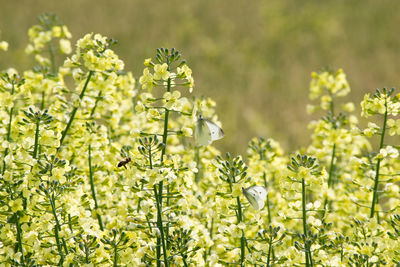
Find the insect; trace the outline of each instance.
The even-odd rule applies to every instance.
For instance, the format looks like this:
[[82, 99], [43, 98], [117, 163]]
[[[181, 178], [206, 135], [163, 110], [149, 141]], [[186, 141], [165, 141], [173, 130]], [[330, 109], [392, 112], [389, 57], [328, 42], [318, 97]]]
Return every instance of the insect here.
[[224, 137], [224, 133], [223, 131], [218, 125], [211, 121], [202, 117], [202, 115], [199, 115], [199, 117], [197, 121], [195, 132], [195, 138], [198, 145], [205, 146], [210, 145], [213, 141], [218, 140]]
[[117, 167], [125, 167], [123, 168], [127, 169], [126, 166], [130, 161], [131, 163], [131, 159], [132, 158], [128, 157], [118, 163]]
[[253, 186], [246, 189], [242, 187], [242, 191], [244, 195], [247, 199], [253, 208], [257, 210], [261, 210], [264, 206], [267, 195], [268, 192], [266, 187], [262, 186]]

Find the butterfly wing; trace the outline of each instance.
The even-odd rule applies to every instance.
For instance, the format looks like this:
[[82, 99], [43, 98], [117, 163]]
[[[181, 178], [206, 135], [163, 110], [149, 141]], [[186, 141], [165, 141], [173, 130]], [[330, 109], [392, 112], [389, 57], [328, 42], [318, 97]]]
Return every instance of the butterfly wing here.
[[264, 206], [267, 195], [267, 190], [265, 187], [261, 186], [253, 186], [246, 189], [242, 187], [242, 191], [244, 195], [252, 206], [254, 208], [257, 210], [261, 210]]
[[195, 132], [195, 138], [198, 145], [205, 146], [211, 144], [212, 140], [212, 138], [210, 130], [205, 121], [202, 117], [200, 117], [197, 122]]
[[206, 119], [203, 119], [208, 127], [210, 131], [211, 135], [211, 141], [219, 140], [220, 139], [224, 137], [224, 133], [223, 131], [218, 125], [211, 121]]

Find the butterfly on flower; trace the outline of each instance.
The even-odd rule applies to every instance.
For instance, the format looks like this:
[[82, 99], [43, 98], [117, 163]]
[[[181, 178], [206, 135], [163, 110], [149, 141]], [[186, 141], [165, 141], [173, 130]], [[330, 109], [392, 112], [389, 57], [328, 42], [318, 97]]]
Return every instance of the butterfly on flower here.
[[253, 187], [243, 188], [242, 186], [242, 192], [253, 208], [257, 210], [261, 210], [264, 206], [267, 195], [268, 192], [266, 187], [262, 186], [251, 186]]
[[197, 144], [201, 146], [205, 146], [210, 145], [213, 141], [218, 140], [224, 137], [224, 133], [223, 131], [218, 125], [211, 121], [202, 117], [202, 115], [199, 115], [199, 117], [197, 121], [195, 132], [195, 137]]

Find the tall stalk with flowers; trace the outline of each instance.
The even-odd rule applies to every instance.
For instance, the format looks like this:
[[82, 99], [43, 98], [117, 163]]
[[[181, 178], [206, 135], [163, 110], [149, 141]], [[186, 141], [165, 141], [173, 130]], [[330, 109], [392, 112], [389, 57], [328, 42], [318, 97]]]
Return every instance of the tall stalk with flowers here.
[[296, 176], [287, 178], [294, 182], [301, 184], [301, 206], [302, 216], [303, 234], [301, 235], [303, 243], [302, 249], [304, 250], [306, 266], [308, 267], [314, 265], [313, 260], [311, 247], [312, 241], [312, 232], [309, 230], [307, 220], [307, 211], [308, 211], [306, 198], [308, 193], [306, 190], [306, 186], [314, 179], [313, 176], [320, 175], [319, 166], [316, 162], [316, 159], [305, 155], [298, 155], [296, 157], [292, 157], [292, 162], [288, 165], [288, 169], [292, 171]]
[[[328, 196], [330, 191], [334, 194], [334, 186], [339, 182], [340, 170], [339, 166], [342, 160], [347, 156], [346, 152], [349, 148], [349, 143], [353, 141], [352, 135], [346, 126], [355, 127], [349, 118], [341, 112], [339, 114], [337, 106], [339, 98], [346, 96], [350, 91], [350, 87], [345, 74], [342, 69], [335, 71], [322, 71], [318, 73], [312, 72], [312, 79], [310, 85], [310, 100], [320, 99], [319, 105], [308, 105], [307, 108], [308, 113], [312, 113], [318, 110], [322, 110], [327, 113], [321, 120], [312, 122], [310, 126], [314, 129], [313, 140], [313, 144], [308, 148], [309, 153], [315, 154], [322, 158], [321, 163], [325, 165], [328, 172], [328, 177], [327, 181], [328, 189], [328, 193], [325, 197], [322, 217], [324, 218], [326, 213], [329, 212], [329, 206], [331, 206], [331, 201]], [[354, 104], [350, 102], [342, 105], [341, 106], [344, 112], [352, 112], [354, 109]], [[357, 153], [356, 149], [353, 153]]]
[[15, 226], [17, 243], [15, 247], [16, 255], [15, 259], [13, 259], [13, 263], [24, 265], [30, 260], [25, 257], [26, 251], [23, 244], [23, 231], [21, 227], [21, 218], [25, 216], [26, 200], [26, 188], [24, 191], [23, 188], [25, 183], [22, 175], [18, 175], [14, 174], [12, 158], [14, 153], [14, 147], [12, 144], [12, 127], [15, 114], [17, 112], [14, 94], [19, 93], [21, 89], [20, 86], [23, 85], [23, 82], [17, 73], [5, 72], [1, 74], [0, 86], [0, 90], [6, 97], [2, 98], [1, 108], [5, 103], [5, 108], [8, 119], [6, 130], [6, 136], [3, 140], [5, 149], [2, 156], [2, 164], [0, 173], [2, 177], [0, 185], [0, 191], [4, 193], [0, 196], [0, 204], [5, 207], [4, 212], [10, 222]]
[[[142, 75], [139, 80], [143, 89], [147, 89], [149, 93], [142, 93], [143, 102], [136, 106], [136, 110], [140, 112], [145, 110], [149, 110], [158, 119], [154, 119], [162, 122], [162, 127], [158, 126], [162, 133], [149, 133], [156, 136], [150, 140], [146, 138], [142, 140], [139, 148], [139, 152], [146, 156], [149, 163], [148, 167], [151, 172], [157, 171], [162, 176], [164, 172], [162, 170], [171, 167], [165, 159], [168, 151], [169, 135], [183, 136], [192, 134], [185, 128], [176, 130], [170, 129], [170, 124], [171, 116], [191, 116], [191, 113], [185, 112], [182, 108], [182, 103], [187, 100], [181, 97], [181, 93], [177, 90], [172, 92], [172, 88], [181, 87], [189, 87], [190, 93], [194, 85], [193, 79], [191, 75], [191, 71], [182, 59], [180, 54], [175, 48], [169, 49], [159, 48], [155, 57], [156, 63], [149, 59], [145, 60], [145, 68]], [[163, 209], [170, 206], [171, 199], [174, 194], [171, 183], [164, 184], [164, 179], [160, 179], [152, 185], [157, 209], [156, 225], [159, 232], [156, 249], [157, 266], [161, 266], [161, 254], [165, 266], [169, 266], [168, 251], [169, 246], [167, 242], [169, 239], [169, 219], [167, 215], [167, 226], [165, 226]], [[158, 94], [162, 94], [162, 98], [152, 97], [151, 92], [154, 87], [161, 87], [163, 92], [155, 92]], [[160, 151], [160, 157], [158, 162], [154, 156], [156, 151]], [[148, 129], [143, 129], [142, 135], [149, 135]], [[159, 143], [157, 135], [162, 136], [162, 141]]]
[[226, 192], [220, 191], [217, 194], [228, 201], [232, 203], [229, 208], [235, 212], [236, 218], [236, 229], [233, 229], [233, 236], [240, 236], [240, 257], [237, 261], [237, 265], [244, 266], [246, 261], [246, 246], [247, 242], [244, 227], [245, 229], [245, 225], [244, 206], [240, 199], [242, 187], [248, 179], [246, 172], [248, 168], [240, 157], [231, 158], [230, 154], [227, 152], [225, 160], [218, 156], [217, 159], [218, 164], [217, 166], [219, 173], [219, 177], [223, 182], [227, 190]]
[[388, 124], [389, 116], [397, 116], [400, 111], [400, 100], [397, 96], [393, 97], [394, 88], [390, 89], [383, 88], [382, 90], [377, 90], [375, 94], [371, 97], [367, 94], [361, 104], [362, 108], [362, 115], [366, 117], [377, 114], [383, 115], [382, 127], [379, 127], [374, 124], [370, 124], [369, 131], [367, 128], [364, 132], [370, 136], [375, 135], [379, 135], [379, 145], [378, 149], [379, 153], [374, 159], [376, 163], [373, 169], [374, 172], [372, 192], [372, 199], [370, 211], [370, 218], [377, 217], [379, 223], [379, 215], [376, 211], [376, 205], [379, 204], [379, 190], [380, 179], [382, 175], [381, 170], [383, 161], [387, 158], [394, 158], [398, 156], [397, 150], [391, 146], [387, 145], [385, 147], [384, 139], [385, 141], [385, 135], [388, 130]]

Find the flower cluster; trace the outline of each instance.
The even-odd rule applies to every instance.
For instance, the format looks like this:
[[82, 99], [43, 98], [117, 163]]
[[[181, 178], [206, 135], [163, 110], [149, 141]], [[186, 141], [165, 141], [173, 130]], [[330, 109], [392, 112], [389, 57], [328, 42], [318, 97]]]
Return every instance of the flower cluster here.
[[[52, 70], [54, 73], [55, 61], [55, 41], [58, 40], [59, 53], [64, 54], [70, 54], [72, 51], [71, 45], [69, 40], [72, 36], [67, 27], [58, 21], [57, 17], [53, 14], [44, 14], [39, 17], [40, 24], [35, 25], [29, 29], [28, 34], [30, 43], [29, 43], [24, 51], [28, 54], [35, 54], [35, 59], [40, 65], [53, 68]], [[40, 53], [48, 52], [50, 58], [46, 57]]]

